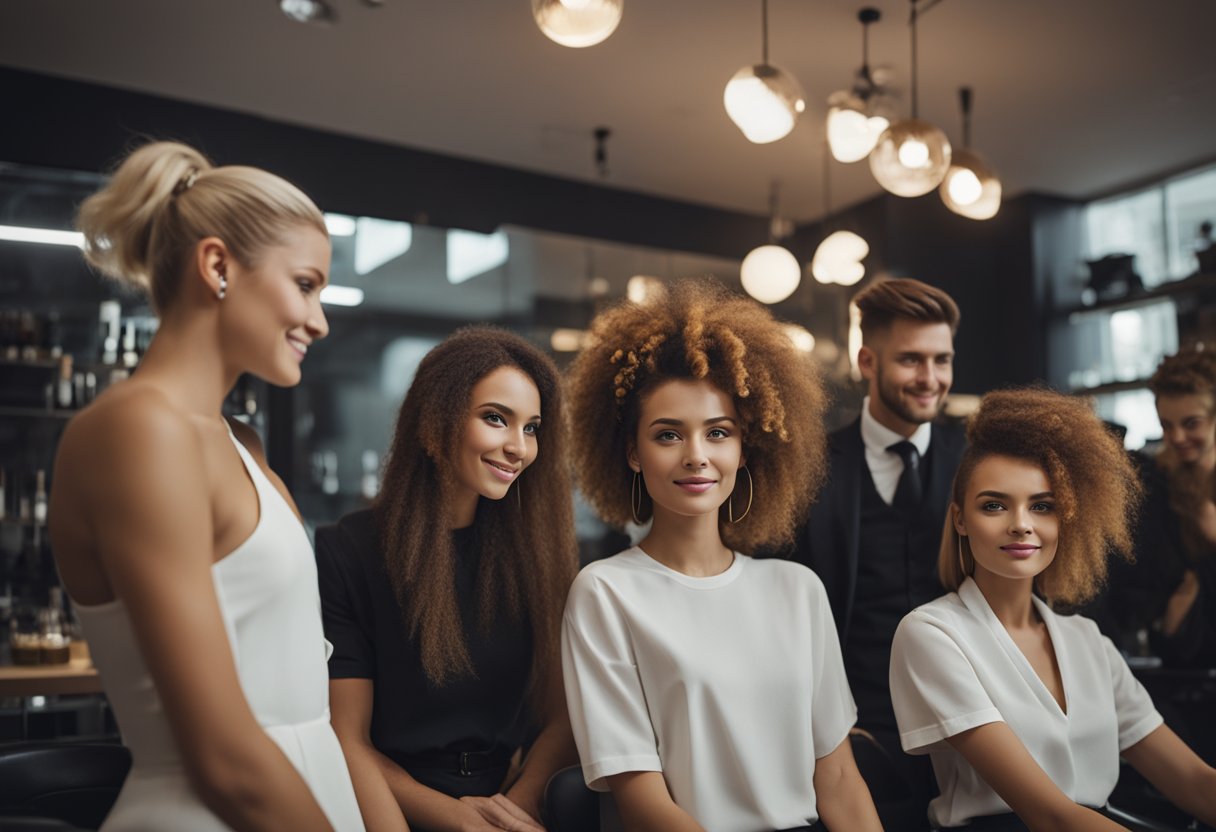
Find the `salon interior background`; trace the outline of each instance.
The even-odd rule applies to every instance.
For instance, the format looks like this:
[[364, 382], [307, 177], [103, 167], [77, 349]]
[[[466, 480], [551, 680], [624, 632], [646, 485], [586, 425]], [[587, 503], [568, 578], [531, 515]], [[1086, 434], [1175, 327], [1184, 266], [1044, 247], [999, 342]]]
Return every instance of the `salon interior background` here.
[[[357, 235], [335, 236], [335, 277], [365, 290], [363, 306], [332, 309], [333, 336], [310, 354], [305, 386], [295, 392], [260, 389], [272, 461], [322, 522], [359, 498], [370, 452], [382, 453], [407, 366], [430, 343], [470, 319], [499, 321], [548, 344], [554, 329], [582, 329], [600, 303], [621, 296], [634, 273], [665, 279], [708, 273], [737, 286], [739, 259], [769, 238], [769, 185], [780, 182], [780, 213], [795, 224], [785, 244], [805, 266], [827, 231], [851, 228], [869, 241], [865, 282], [854, 287], [824, 286], [809, 277], [774, 311], [814, 333], [816, 354], [839, 384], [839, 419], [857, 402], [848, 378], [848, 296], [879, 275], [915, 275], [951, 292], [965, 311], [958, 344], [955, 392], [977, 394], [1000, 385], [1038, 381], [1098, 393], [1113, 416], [1115, 400], [1134, 401], [1145, 373], [1132, 359], [1173, 347], [1211, 322], [1212, 284], [1202, 280], [1158, 299], [1083, 311], [1084, 259], [1120, 250], [1136, 254], [1150, 286], [1189, 276], [1197, 216], [1216, 213], [1216, 68], [1208, 48], [1216, 7], [1207, 2], [944, 0], [919, 20], [919, 110], [960, 144], [957, 87], [974, 87], [973, 141], [1000, 172], [1006, 194], [997, 217], [980, 223], [948, 212], [935, 193], [909, 200], [881, 192], [863, 163], [823, 165], [823, 118], [829, 93], [849, 86], [861, 59], [860, 2], [770, 1], [771, 61], [800, 79], [808, 106], [791, 135], [768, 146], [748, 143], [722, 109], [722, 87], [737, 69], [760, 59], [760, 2], [630, 2], [614, 35], [590, 49], [566, 49], [544, 38], [523, 2], [364, 3], [334, 0], [338, 22], [317, 28], [288, 21], [273, 2], [165, 3], [143, 0], [21, 2], [0, 7], [0, 198], [3, 223], [68, 228], [73, 205], [139, 136], [174, 137], [199, 145], [217, 161], [265, 166], [299, 183], [327, 212], [396, 222], [386, 232], [400, 250], [403, 223], [411, 239], [396, 256], [359, 274]], [[0, 304], [36, 308], [95, 304], [110, 292], [87, 274], [74, 252], [0, 241]], [[908, 2], [887, 0], [870, 32], [869, 61], [890, 73], [896, 111], [908, 112]], [[510, 257], [462, 283], [451, 279], [453, 232], [472, 231], [484, 257], [506, 244]], [[593, 162], [593, 129], [611, 126], [605, 177]]]

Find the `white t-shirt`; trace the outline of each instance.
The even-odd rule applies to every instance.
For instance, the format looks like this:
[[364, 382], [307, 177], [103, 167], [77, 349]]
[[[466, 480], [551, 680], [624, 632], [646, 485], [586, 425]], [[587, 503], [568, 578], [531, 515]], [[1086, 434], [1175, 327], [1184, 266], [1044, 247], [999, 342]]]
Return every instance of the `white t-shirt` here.
[[574, 581], [565, 612], [562, 635], [563, 667], [570, 716], [588, 786], [607, 792], [607, 776], [630, 771], [661, 771], [675, 802], [710, 832], [754, 832], [811, 824], [818, 819], [813, 782], [816, 759], [828, 755], [845, 739], [857, 715], [845, 675], [836, 631], [822, 582], [804, 565], [778, 560], [756, 560], [737, 553], [729, 570], [703, 579], [673, 571], [635, 547], [584, 568]]
[[1058, 616], [1037, 597], [1033, 601], [1048, 630], [1060, 669], [1067, 708], [1061, 708], [989, 606], [979, 587], [969, 577], [958, 590], [915, 609], [901, 621], [893, 640], [890, 674], [891, 693], [904, 750], [914, 754], [930, 753], [941, 795], [930, 803], [929, 817], [936, 826], [960, 826], [973, 817], [1010, 812], [1010, 808], [945, 739], [980, 725], [1005, 721], [1052, 781], [1074, 802], [1095, 807], [1104, 806], [1118, 779], [1120, 753], [1142, 739], [1163, 723], [1146, 690], [1132, 675], [1120, 653], [1091, 620], [1080, 616]]

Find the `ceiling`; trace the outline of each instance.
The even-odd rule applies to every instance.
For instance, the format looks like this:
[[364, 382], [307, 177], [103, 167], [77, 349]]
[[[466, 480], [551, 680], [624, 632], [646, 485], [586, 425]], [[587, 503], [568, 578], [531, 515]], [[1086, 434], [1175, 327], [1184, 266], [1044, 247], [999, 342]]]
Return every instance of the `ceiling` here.
[[[760, 60], [760, 0], [627, 0], [621, 25], [608, 41], [588, 49], [568, 49], [545, 39], [532, 21], [528, 0], [385, 0], [379, 9], [359, 0], [332, 0], [340, 19], [328, 28], [296, 24], [279, 14], [275, 0], [4, 0], [0, 7], [0, 64], [242, 111], [301, 125], [580, 180], [594, 181], [592, 128], [611, 126], [608, 185], [758, 214], [766, 210], [769, 181], [780, 180], [785, 215], [808, 220], [824, 212], [821, 152], [824, 101], [832, 91], [847, 86], [861, 60], [860, 1], [771, 0], [770, 61], [797, 76], [807, 93], [808, 110], [791, 136], [770, 145], [753, 145], [731, 124], [722, 107], [722, 87], [738, 68]], [[1083, 198], [1216, 158], [1216, 59], [1212, 50], [1216, 5], [1210, 0], [942, 0], [920, 20], [920, 113], [960, 141], [956, 89], [964, 84], [974, 87], [973, 143], [1001, 173], [1007, 195], [1033, 190]], [[871, 63], [892, 67], [898, 85], [906, 86], [909, 51], [907, 0], [876, 0], [884, 18], [871, 29]], [[831, 188], [836, 208], [879, 192], [864, 163], [831, 166]]]

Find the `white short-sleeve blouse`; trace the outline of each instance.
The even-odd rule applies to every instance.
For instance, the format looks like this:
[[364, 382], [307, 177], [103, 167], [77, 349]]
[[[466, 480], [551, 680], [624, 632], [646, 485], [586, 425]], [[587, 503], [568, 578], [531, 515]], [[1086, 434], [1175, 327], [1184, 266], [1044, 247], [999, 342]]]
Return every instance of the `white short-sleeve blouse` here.
[[930, 820], [939, 827], [961, 826], [973, 817], [1010, 812], [1010, 808], [944, 739], [978, 726], [1004, 720], [1053, 782], [1075, 803], [1103, 807], [1117, 782], [1120, 753], [1141, 740], [1163, 722], [1146, 691], [1132, 675], [1122, 656], [1091, 620], [1080, 616], [1059, 616], [1037, 597], [1033, 600], [1050, 636], [1062, 677], [1066, 707], [1063, 711], [989, 606], [979, 587], [969, 577], [958, 590], [911, 611], [898, 626], [892, 647], [890, 686], [903, 748], [911, 754], [930, 754], [941, 793], [929, 806]]
[[816, 759], [828, 755], [845, 739], [857, 716], [843, 668], [838, 639], [826, 594], [817, 576], [803, 565], [779, 560], [755, 560], [736, 553], [731, 567], [720, 575], [699, 579], [669, 569], [635, 547], [584, 568], [574, 582], [565, 611], [562, 635], [563, 669], [570, 715], [587, 785], [606, 792], [608, 776], [631, 771], [662, 771], [674, 801], [710, 832], [752, 832], [813, 824], [818, 818], [813, 783]]

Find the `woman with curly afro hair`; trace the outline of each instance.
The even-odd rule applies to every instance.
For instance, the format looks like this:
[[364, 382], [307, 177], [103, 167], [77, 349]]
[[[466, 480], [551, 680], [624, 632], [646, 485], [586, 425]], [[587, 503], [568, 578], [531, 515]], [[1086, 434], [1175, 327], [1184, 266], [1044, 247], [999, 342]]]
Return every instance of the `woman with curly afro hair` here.
[[823, 586], [809, 568], [783, 560], [754, 560], [744, 553], [788, 542], [824, 473], [823, 392], [811, 363], [764, 308], [708, 282], [685, 282], [646, 304], [626, 302], [600, 315], [592, 324], [591, 343], [575, 360], [568, 379], [576, 441], [572, 455], [583, 491], [605, 519], [617, 525], [651, 522], [639, 545], [583, 569], [571, 589], [562, 630], [563, 667], [570, 713], [586, 781], [595, 791], [612, 791], [626, 829], [751, 831], [808, 828], [820, 821], [833, 830], [875, 830], [881, 828], [870, 795], [856, 768], [847, 736], [857, 714], [845, 677], [834, 623]]
[[902, 620], [893, 642], [890, 682], [903, 748], [911, 754], [930, 754], [942, 794], [929, 805], [933, 827], [987, 830], [1124, 830], [1104, 808], [1118, 778], [1120, 755], [1177, 805], [1210, 824], [1216, 821], [1216, 774], [1170, 730], [1116, 648], [1087, 617], [1056, 613], [1055, 605], [1074, 607], [1094, 596], [1104, 581], [1109, 551], [1129, 551], [1130, 528], [1141, 491], [1135, 470], [1122, 446], [1082, 401], [1043, 389], [1029, 388], [987, 393], [967, 430], [969, 444], [957, 473], [939, 559], [939, 575], [951, 593], [916, 609]]
[[[476, 326], [457, 331], [423, 357], [401, 407], [380, 494], [370, 509], [355, 512], [316, 533], [325, 633], [335, 647], [329, 666], [333, 722], [346, 755], [368, 830], [404, 830], [404, 820], [425, 830], [543, 832], [538, 820], [544, 785], [556, 769], [573, 764], [575, 755], [561, 684], [559, 638], [561, 611], [577, 566], [560, 376], [551, 360], [521, 337], [494, 327]], [[533, 737], [520, 769], [511, 759]]]

